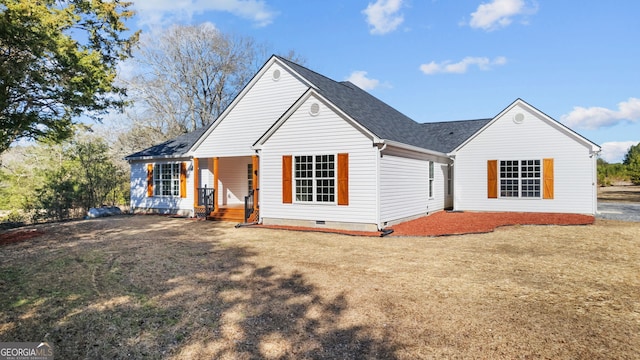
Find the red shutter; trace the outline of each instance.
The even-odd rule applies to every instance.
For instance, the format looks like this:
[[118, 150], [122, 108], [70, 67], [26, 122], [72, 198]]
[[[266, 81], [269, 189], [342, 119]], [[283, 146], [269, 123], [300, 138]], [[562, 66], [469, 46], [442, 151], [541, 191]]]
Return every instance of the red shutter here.
[[292, 203], [292, 155], [282, 156], [282, 203]]
[[554, 199], [554, 159], [550, 158], [548, 159], [543, 159], [543, 199]]
[[147, 164], [147, 197], [152, 197], [154, 192], [153, 185], [153, 171], [154, 165], [152, 164]]
[[498, 177], [497, 160], [487, 160], [487, 193], [488, 198], [498, 198]]
[[337, 190], [338, 196], [337, 205], [349, 205], [349, 158], [348, 153], [342, 153], [338, 154], [337, 177]]
[[185, 162], [181, 162], [180, 165], [180, 197], [182, 198], [186, 198], [187, 196], [187, 163]]

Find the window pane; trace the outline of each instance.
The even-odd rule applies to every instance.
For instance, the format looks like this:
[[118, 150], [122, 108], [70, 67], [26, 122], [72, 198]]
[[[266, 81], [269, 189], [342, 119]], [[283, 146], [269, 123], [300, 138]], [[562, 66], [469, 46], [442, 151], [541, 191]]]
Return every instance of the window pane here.
[[296, 186], [295, 191], [296, 197], [296, 201], [306, 202], [307, 201], [313, 201], [313, 183], [311, 179], [313, 178], [313, 156], [295, 156], [295, 182]]
[[522, 180], [521, 185], [521, 197], [532, 198], [540, 197], [541, 191], [541, 181], [540, 177], [541, 171], [540, 164], [540, 160], [522, 160], [521, 173]]
[[299, 201], [312, 201], [312, 190], [313, 192], [312, 184], [312, 180], [296, 180], [296, 200]]
[[518, 179], [519, 175], [518, 166], [518, 160], [510, 160], [508, 161], [500, 161], [500, 197], [519, 197], [519, 192]]
[[317, 155], [315, 158], [315, 167], [316, 189], [315, 187], [316, 195], [315, 200], [318, 202], [334, 202], [335, 198], [334, 194], [335, 190], [335, 155]]
[[508, 179], [502, 179], [500, 183], [501, 194], [499, 195], [502, 197], [518, 197], [518, 180]]

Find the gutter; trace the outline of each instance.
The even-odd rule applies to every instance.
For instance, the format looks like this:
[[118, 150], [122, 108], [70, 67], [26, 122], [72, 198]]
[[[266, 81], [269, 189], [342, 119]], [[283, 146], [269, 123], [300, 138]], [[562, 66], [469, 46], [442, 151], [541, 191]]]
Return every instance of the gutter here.
[[182, 159], [186, 158], [188, 159], [193, 158], [193, 154], [189, 153], [185, 153], [187, 154], [178, 155], [174, 155], [152, 156], [130, 157], [126, 157], [123, 159], [130, 163], [133, 161], [159, 160], [178, 159]]
[[448, 154], [432, 150], [430, 150], [416, 146], [410, 145], [403, 143], [395, 141], [389, 140], [382, 140], [381, 144], [382, 143], [383, 143], [396, 147], [412, 151], [430, 155], [441, 157], [448, 157]]

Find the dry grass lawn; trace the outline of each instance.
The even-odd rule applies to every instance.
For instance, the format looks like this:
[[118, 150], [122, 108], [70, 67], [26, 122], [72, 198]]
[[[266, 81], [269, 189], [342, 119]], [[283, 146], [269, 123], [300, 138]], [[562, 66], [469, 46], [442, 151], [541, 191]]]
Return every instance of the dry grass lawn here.
[[640, 359], [640, 224], [598, 220], [590, 226], [518, 226], [501, 228], [489, 234], [425, 238], [364, 238], [338, 235], [249, 228], [236, 229], [230, 224], [150, 216], [122, 217], [38, 226], [45, 234], [0, 247], [0, 341], [48, 341], [54, 345], [56, 359], [145, 358], [180, 359], [297, 359], [376, 358], [397, 359], [464, 358], [507, 359], [522, 358]]
[[598, 200], [604, 202], [625, 202], [640, 203], [640, 185], [625, 185], [619, 186], [598, 187]]
[[[640, 358], [640, 224], [598, 220], [592, 226], [512, 226], [488, 234], [426, 238], [364, 238], [327, 234], [246, 228], [234, 229], [231, 224], [156, 217], [123, 217], [45, 225], [16, 230], [20, 236], [0, 235], [17, 241], [0, 246], [0, 341], [48, 341], [54, 345], [57, 359], [163, 358], [282, 359], [386, 358], [390, 359], [439, 358], [621, 358]], [[601, 188], [601, 201], [640, 201], [640, 187]]]

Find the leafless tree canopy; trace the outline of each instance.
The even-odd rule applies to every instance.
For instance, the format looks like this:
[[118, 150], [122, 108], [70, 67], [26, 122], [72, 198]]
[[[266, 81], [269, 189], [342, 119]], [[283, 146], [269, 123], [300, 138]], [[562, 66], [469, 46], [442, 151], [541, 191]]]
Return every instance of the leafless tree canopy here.
[[252, 38], [235, 36], [223, 33], [209, 23], [196, 26], [174, 26], [155, 36], [149, 35], [143, 37], [134, 61], [134, 74], [127, 82], [129, 93], [135, 105], [129, 113], [129, 118], [143, 128], [154, 129], [158, 136], [171, 137], [197, 129], [215, 120], [253, 75], [266, 56], [263, 46], [257, 45]]

